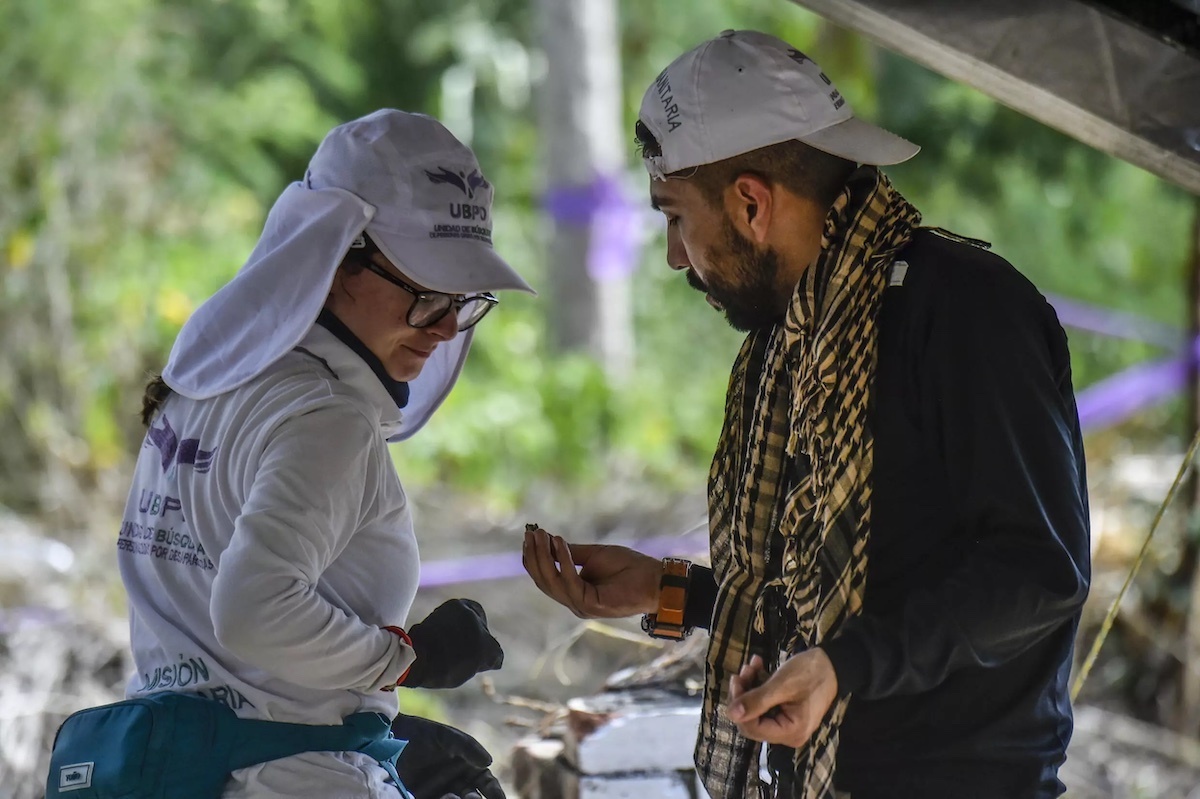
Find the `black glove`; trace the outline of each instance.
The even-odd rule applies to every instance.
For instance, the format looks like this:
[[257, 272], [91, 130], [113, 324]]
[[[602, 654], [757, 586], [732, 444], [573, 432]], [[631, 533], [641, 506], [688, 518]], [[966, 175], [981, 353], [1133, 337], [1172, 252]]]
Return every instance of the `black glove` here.
[[506, 799], [500, 784], [488, 769], [492, 762], [492, 757], [473, 737], [455, 728], [426, 719], [401, 714], [391, 723], [392, 733], [396, 738], [409, 741], [397, 761], [397, 771], [406, 788], [418, 799]]
[[403, 683], [403, 687], [444, 688], [458, 687], [481, 671], [500, 669], [503, 663], [503, 649], [488, 630], [486, 616], [481, 605], [471, 599], [451, 599], [441, 605], [408, 631], [416, 658]]

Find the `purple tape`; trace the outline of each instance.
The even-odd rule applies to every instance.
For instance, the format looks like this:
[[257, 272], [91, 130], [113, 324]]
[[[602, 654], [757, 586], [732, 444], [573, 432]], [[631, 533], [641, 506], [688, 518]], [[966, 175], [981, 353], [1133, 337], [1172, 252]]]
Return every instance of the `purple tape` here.
[[[465, 583], [514, 578], [526, 575], [521, 559], [521, 553], [501, 553], [457, 559], [441, 560], [422, 564], [420, 584], [422, 588], [447, 586]], [[705, 530], [684, 535], [666, 536], [638, 540], [606, 541], [602, 543], [628, 546], [653, 557], [693, 554], [698, 551], [708, 551], [708, 534]]]
[[602, 281], [628, 277], [636, 268], [643, 242], [643, 216], [640, 206], [633, 201], [619, 177], [598, 175], [589, 184], [551, 188], [545, 195], [544, 208], [556, 223], [578, 226], [591, 226], [591, 233], [587, 264], [588, 273], [594, 280]]
[[8, 609], [0, 609], [0, 634], [9, 635], [21, 630], [35, 629], [54, 626], [61, 626], [71, 622], [74, 617], [65, 610], [57, 608], [42, 606], [21, 606]]
[[1117, 423], [1142, 410], [1161, 404], [1185, 386], [1188, 375], [1188, 365], [1185, 357], [1177, 357], [1149, 363], [1139, 364], [1095, 383], [1075, 394], [1081, 425], [1084, 430], [1103, 428]]
[[1178, 348], [1186, 339], [1186, 334], [1180, 328], [1132, 314], [1098, 307], [1055, 295], [1047, 295], [1047, 299], [1054, 308], [1062, 325], [1113, 337], [1150, 343], [1173, 349]]
[[[1138, 364], [1097, 382], [1075, 393], [1081, 424], [1085, 429], [1102, 427], [1117, 423], [1138, 411], [1161, 404], [1186, 386], [1191, 372], [1188, 352], [1185, 348], [1172, 357], [1148, 363]], [[1200, 363], [1200, 336], [1193, 343], [1191, 358]]]

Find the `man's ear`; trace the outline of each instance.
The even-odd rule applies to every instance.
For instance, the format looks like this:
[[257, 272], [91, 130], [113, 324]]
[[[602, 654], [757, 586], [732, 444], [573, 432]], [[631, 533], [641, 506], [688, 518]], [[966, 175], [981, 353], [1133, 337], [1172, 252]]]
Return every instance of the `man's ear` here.
[[760, 177], [751, 173], [743, 173], [736, 178], [725, 191], [726, 209], [735, 226], [743, 236], [758, 244], [765, 243], [775, 211], [774, 200], [770, 185]]

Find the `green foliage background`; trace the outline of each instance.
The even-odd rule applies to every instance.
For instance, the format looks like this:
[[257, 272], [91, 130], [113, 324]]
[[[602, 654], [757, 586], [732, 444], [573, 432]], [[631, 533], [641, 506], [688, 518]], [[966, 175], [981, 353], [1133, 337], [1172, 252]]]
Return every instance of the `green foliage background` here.
[[[0, 11], [0, 280], [0, 505], [79, 526], [94, 512], [94, 499], [118, 499], [140, 434], [136, 420], [145, 375], [163, 364], [174, 335], [190, 311], [234, 273], [252, 246], [269, 205], [287, 181], [297, 178], [320, 138], [332, 125], [385, 105], [434, 113], [469, 137], [497, 188], [497, 247], [536, 284], [544, 277], [541, 151], [533, 97], [545, 66], [537, 47], [533, 6], [521, 1], [368, 0], [350, 5], [310, 0], [6, 0]], [[834, 28], [783, 0], [736, 0], [688, 5], [623, 1], [620, 17], [627, 131], [644, 87], [681, 50], [727, 27], [756, 27], [776, 32], [814, 55], [861, 113], [924, 145], [920, 158], [890, 170], [896, 184], [924, 211], [927, 222], [989, 241], [1045, 290], [1182, 326], [1185, 320], [1184, 271], [1194, 204], [1183, 192]], [[585, 357], [547, 355], [541, 300], [508, 297], [481, 329], [463, 381], [427, 432], [394, 451], [406, 481], [450, 483], [496, 505], [511, 505], [542, 481], [590, 490], [609, 478], [637, 479], [666, 490], [700, 487], [717, 433], [727, 370], [740, 339], [664, 265], [657, 231], [634, 278], [638, 364], [633, 380], [616, 387]], [[1162, 352], [1151, 346], [1072, 334], [1077, 388]], [[1177, 402], [1145, 412], [1105, 438], [1158, 443], [1182, 431], [1182, 405]], [[643, 184], [630, 136], [629, 167], [633, 185]]]

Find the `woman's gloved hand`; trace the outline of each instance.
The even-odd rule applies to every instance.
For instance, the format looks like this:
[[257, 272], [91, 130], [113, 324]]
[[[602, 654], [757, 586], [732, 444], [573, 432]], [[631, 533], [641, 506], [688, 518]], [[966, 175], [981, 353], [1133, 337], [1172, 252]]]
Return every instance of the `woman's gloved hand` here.
[[392, 722], [392, 733], [396, 738], [409, 741], [397, 761], [397, 771], [406, 788], [418, 799], [506, 799], [500, 784], [488, 768], [492, 762], [492, 757], [473, 737], [455, 728], [426, 719], [401, 714]]
[[470, 599], [460, 598], [448, 600], [433, 611], [422, 621], [408, 630], [416, 658], [403, 683], [403, 687], [452, 688], [460, 686], [480, 672], [498, 669], [503, 665], [503, 650], [488, 629], [486, 615], [481, 605]]

